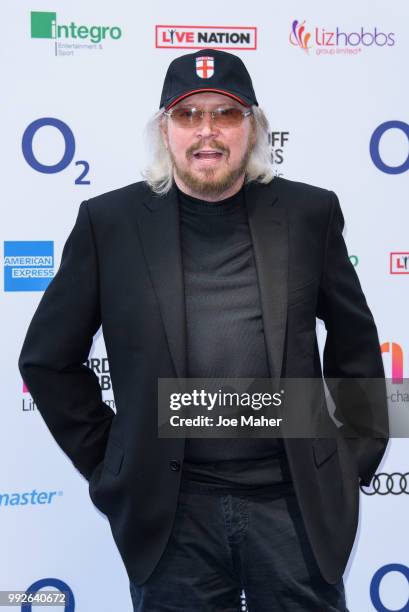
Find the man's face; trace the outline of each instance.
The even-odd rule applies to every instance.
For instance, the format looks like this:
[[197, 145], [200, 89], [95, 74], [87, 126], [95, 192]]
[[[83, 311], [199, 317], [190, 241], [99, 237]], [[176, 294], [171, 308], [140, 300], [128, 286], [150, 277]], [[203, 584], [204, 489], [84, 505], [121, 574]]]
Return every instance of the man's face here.
[[[227, 197], [239, 189], [243, 181], [247, 162], [254, 144], [254, 132], [251, 116], [243, 118], [242, 122], [237, 126], [226, 128], [217, 127], [207, 112], [198, 127], [179, 127], [171, 117], [165, 117], [162, 126], [162, 133], [173, 163], [175, 181], [182, 190], [196, 197], [201, 197], [215, 200], [220, 197]], [[173, 107], [194, 107], [206, 110], [211, 110], [221, 107], [236, 107], [244, 111], [247, 108], [226, 95], [210, 92], [205, 92], [190, 95]]]

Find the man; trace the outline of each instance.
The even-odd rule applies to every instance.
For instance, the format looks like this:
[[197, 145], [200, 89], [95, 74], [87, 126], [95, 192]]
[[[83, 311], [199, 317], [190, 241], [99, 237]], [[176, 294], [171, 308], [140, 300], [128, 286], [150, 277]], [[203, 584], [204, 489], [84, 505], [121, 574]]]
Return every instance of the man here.
[[[343, 424], [331, 437], [233, 439], [165, 438], [158, 436], [158, 378], [322, 378], [315, 328], [317, 317], [324, 321], [327, 331], [323, 368], [325, 378], [384, 378], [384, 373], [376, 328], [342, 238], [343, 218], [336, 194], [324, 189], [273, 177], [268, 146], [268, 123], [258, 104], [248, 72], [239, 57], [221, 51], [203, 50], [174, 59], [165, 77], [160, 106], [148, 129], [153, 157], [144, 180], [82, 203], [73, 229], [64, 247], [60, 268], [44, 295], [32, 320], [18, 362], [22, 375], [54, 438], [89, 482], [90, 496], [97, 507], [106, 514], [129, 576], [135, 611], [238, 611], [243, 587], [249, 611], [346, 611], [342, 576], [357, 532], [359, 482], [368, 485], [385, 451], [387, 438], [356, 437], [362, 432], [362, 414], [371, 415], [370, 396], [364, 396], [357, 407], [335, 393], [337, 419]], [[83, 364], [102, 323], [116, 404], [116, 414], [103, 402], [96, 375]]]

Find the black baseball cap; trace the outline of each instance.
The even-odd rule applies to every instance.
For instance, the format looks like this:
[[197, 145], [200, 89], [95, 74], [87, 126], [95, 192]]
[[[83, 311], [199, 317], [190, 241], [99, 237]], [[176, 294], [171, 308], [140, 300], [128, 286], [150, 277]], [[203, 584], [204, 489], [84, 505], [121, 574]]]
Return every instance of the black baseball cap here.
[[159, 108], [163, 107], [167, 110], [179, 101], [192, 94], [205, 91], [221, 93], [234, 99], [245, 106], [258, 105], [250, 76], [242, 60], [234, 54], [214, 49], [202, 49], [194, 53], [186, 54], [173, 60], [169, 66], [164, 81]]

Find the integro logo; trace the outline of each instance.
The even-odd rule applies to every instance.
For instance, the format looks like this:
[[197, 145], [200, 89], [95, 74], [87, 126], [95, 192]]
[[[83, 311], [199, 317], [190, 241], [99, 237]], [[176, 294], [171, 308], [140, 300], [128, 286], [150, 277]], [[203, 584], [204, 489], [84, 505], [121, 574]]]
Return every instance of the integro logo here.
[[4, 291], [44, 291], [54, 276], [54, 245], [53, 241], [4, 241]]
[[[55, 55], [73, 55], [76, 50], [91, 50], [103, 48], [102, 42], [108, 40], [116, 41], [121, 38], [122, 34], [121, 28], [117, 26], [83, 25], [77, 25], [73, 20], [68, 24], [57, 23], [57, 12], [42, 12], [34, 11], [30, 13], [31, 21], [31, 38], [38, 39], [50, 39], [55, 41]], [[63, 40], [79, 41], [77, 43], [66, 44], [58, 41]]]
[[52, 503], [55, 497], [63, 496], [63, 491], [38, 491], [34, 488], [33, 491], [5, 493], [0, 493], [0, 508], [9, 507], [31, 505], [29, 506], [40, 505], [48, 505]]
[[390, 274], [409, 274], [409, 252], [391, 252], [390, 255]]
[[187, 49], [201, 49], [205, 48], [226, 49], [234, 49], [253, 50], [257, 49], [257, 27], [203, 26], [173, 25], [155, 25], [155, 48], [162, 48]]
[[329, 30], [323, 27], [317, 26], [311, 28], [307, 28], [305, 20], [301, 22], [297, 20], [293, 20], [289, 37], [290, 44], [299, 48], [307, 53], [314, 48], [316, 55], [329, 55], [342, 54], [351, 55], [360, 53], [364, 48], [373, 47], [382, 47], [386, 46], [390, 47], [395, 45], [395, 34], [391, 32], [387, 34], [381, 31], [376, 27], [370, 29], [366, 29], [362, 26], [356, 31], [346, 31], [337, 26]]

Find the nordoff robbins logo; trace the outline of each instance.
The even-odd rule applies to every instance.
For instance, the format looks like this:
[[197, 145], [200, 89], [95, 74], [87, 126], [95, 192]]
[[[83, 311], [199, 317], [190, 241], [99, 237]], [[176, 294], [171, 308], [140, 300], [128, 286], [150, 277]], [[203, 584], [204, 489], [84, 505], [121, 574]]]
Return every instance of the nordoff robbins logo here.
[[122, 31], [120, 27], [116, 26], [84, 25], [78, 25], [73, 21], [67, 24], [57, 23], [57, 12], [39, 12], [35, 11], [31, 13], [31, 38], [42, 38], [58, 40], [61, 39], [78, 39], [82, 41], [87, 41], [96, 44], [108, 39], [117, 40], [122, 37]]

